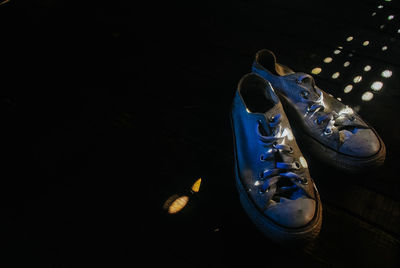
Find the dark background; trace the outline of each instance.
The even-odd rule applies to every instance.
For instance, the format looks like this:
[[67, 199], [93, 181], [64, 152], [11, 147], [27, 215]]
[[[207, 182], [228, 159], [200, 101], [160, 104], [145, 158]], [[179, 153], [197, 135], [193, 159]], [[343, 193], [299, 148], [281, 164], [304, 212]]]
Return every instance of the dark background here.
[[[0, 5], [0, 105], [2, 172], [0, 183], [1, 228], [0, 233], [2, 267], [89, 267], [103, 265], [111, 267], [151, 266], [161, 261], [162, 265], [206, 266], [240, 264], [247, 267], [304, 265], [330, 267], [360, 266], [367, 267], [400, 267], [400, 185], [398, 171], [400, 144], [399, 132], [400, 74], [400, 6], [398, 1], [369, 0], [361, 1], [230, 1], [224, 4], [211, 1], [176, 3], [169, 2], [140, 4], [135, 1], [86, 1], [38, 0], [27, 2], [12, 1]], [[311, 72], [314, 67], [322, 67], [322, 72], [315, 76], [319, 86], [353, 107], [379, 132], [387, 147], [387, 158], [383, 168], [367, 174], [349, 175], [326, 166], [303, 151], [322, 198], [324, 218], [320, 238], [304, 248], [285, 248], [268, 241], [250, 222], [240, 204], [234, 183], [232, 137], [229, 121], [230, 106], [239, 79], [249, 71], [255, 52], [263, 47], [274, 51], [279, 61], [297, 71]], [[171, 215], [163, 208], [171, 196], [189, 196], [189, 202], [179, 213]], [[374, 81], [382, 81], [385, 86], [369, 101], [362, 101], [361, 97]], [[190, 192], [190, 187], [200, 177], [202, 181], [199, 193]], [[383, 79], [380, 74], [385, 69], [392, 70], [393, 77]], [[350, 82], [355, 88], [346, 95], [342, 89]], [[356, 75], [364, 76], [361, 83], [351, 83]], [[332, 63], [325, 64], [323, 58], [333, 57]], [[332, 79], [331, 75], [339, 70], [339, 79]], [[368, 64], [373, 68], [365, 73], [362, 68]], [[352, 62], [348, 68], [342, 67], [345, 61]], [[354, 36], [353, 42], [346, 42], [347, 36]], [[371, 42], [367, 47], [361, 46], [364, 40]], [[396, 16], [390, 21], [386, 18], [390, 15]], [[340, 54], [333, 53], [340, 46]]]

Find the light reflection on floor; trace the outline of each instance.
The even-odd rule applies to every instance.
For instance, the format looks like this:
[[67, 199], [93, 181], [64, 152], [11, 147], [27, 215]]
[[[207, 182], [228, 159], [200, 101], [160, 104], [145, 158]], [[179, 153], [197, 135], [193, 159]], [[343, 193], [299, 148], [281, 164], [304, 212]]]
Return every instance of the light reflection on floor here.
[[[190, 200], [190, 198], [188, 195], [184, 195], [180, 196], [176, 194], [175, 194], [171, 196], [164, 202], [163, 207], [163, 209], [167, 211], [170, 214], [175, 214], [183, 210], [188, 204]], [[200, 188], [202, 180], [203, 179], [199, 178], [193, 184], [190, 189], [190, 194], [194, 194], [200, 191]]]
[[[386, 66], [382, 66], [382, 63], [376, 64], [373, 62], [368, 62], [360, 66], [358, 58], [366, 53], [371, 53], [372, 48], [379, 58], [379, 53], [386, 53], [391, 50], [387, 42], [378, 39], [376, 40], [369, 38], [362, 38], [358, 33], [354, 32], [347, 34], [344, 38], [344, 47], [338, 46], [331, 51], [331, 55], [321, 55], [322, 64], [311, 67], [311, 73], [317, 76], [321, 75], [322, 77], [334, 80], [342, 85], [339, 86], [347, 96], [357, 94], [358, 98], [365, 102], [373, 100], [375, 95], [385, 90], [385, 85], [388, 81], [380, 80], [378, 76], [388, 79], [392, 77], [393, 71]], [[395, 31], [392, 24], [397, 20], [397, 16], [390, 12], [386, 4], [380, 4], [366, 16], [376, 16], [376, 27], [381, 30], [385, 29], [386, 36], [389, 31], [394, 31], [393, 34], [400, 34], [400, 30], [397, 26]], [[330, 69], [334, 66], [336, 61], [343, 62], [342, 66], [347, 69], [338, 69], [334, 70]], [[395, 41], [394, 35], [390, 40], [393, 42]], [[387, 3], [391, 0], [385, 0]]]

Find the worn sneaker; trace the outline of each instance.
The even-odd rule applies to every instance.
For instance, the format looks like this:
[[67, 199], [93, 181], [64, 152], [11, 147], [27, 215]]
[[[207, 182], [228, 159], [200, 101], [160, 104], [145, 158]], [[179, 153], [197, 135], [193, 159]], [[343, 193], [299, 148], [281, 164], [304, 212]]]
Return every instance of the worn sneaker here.
[[234, 140], [236, 183], [239, 193], [241, 203], [250, 218], [265, 235], [279, 243], [302, 242], [313, 239], [317, 236], [320, 230], [322, 221], [322, 207], [318, 192], [310, 175], [306, 161], [297, 145], [281, 103], [270, 84], [257, 74], [252, 73], [244, 76], [240, 81], [234, 98], [231, 116]]
[[385, 159], [386, 151], [384, 143], [375, 130], [350, 108], [316, 86], [312, 76], [305, 73], [295, 72], [289, 68], [276, 62], [275, 56], [271, 51], [264, 49], [256, 53], [252, 69], [272, 84], [283, 104], [293, 127], [296, 132], [296, 136], [310, 153], [326, 163], [348, 172], [361, 172], [382, 165]]

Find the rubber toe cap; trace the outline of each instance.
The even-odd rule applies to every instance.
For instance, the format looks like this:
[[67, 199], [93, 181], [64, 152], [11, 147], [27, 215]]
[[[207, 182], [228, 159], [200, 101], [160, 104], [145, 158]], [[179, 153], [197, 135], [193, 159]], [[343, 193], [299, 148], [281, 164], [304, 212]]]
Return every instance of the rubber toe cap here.
[[354, 157], [368, 157], [373, 155], [377, 153], [380, 149], [380, 143], [378, 138], [373, 130], [369, 129], [358, 129], [357, 133], [348, 138], [340, 148], [340, 152], [350, 155]]
[[275, 204], [268, 208], [265, 212], [266, 215], [272, 219], [277, 223], [287, 228], [298, 228], [302, 227], [306, 225], [311, 221], [314, 216], [316, 209], [316, 203], [314, 200], [307, 198], [299, 198], [295, 200], [287, 200], [283, 199], [284, 201]]

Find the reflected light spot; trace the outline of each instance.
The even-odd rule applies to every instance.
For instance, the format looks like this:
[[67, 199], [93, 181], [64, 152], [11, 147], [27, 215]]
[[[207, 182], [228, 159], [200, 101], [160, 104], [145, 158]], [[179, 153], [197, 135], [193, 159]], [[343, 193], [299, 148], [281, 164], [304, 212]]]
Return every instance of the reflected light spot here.
[[349, 53], [348, 56], [351, 57], [354, 55], [351, 53]]
[[376, 91], [380, 91], [382, 89], [383, 85], [384, 84], [380, 81], [376, 81], [372, 83], [371, 88], [372, 90]]
[[338, 50], [334, 50], [334, 54], [340, 54], [341, 52], [341, 51], [337, 49]]
[[304, 168], [308, 168], [308, 165], [306, 159], [302, 156], [300, 156], [299, 161], [303, 167]]
[[339, 72], [335, 72], [332, 76], [333, 79], [335, 79], [339, 77], [340, 75], [340, 73]]
[[350, 84], [348, 85], [344, 88], [344, 93], [348, 93], [352, 91], [353, 87], [354, 86]]
[[369, 41], [367, 40], [363, 42], [363, 46], [368, 46], [369, 45]]
[[355, 77], [354, 77], [353, 81], [354, 83], [358, 83], [362, 81], [362, 76], [357, 76]]
[[344, 109], [343, 107], [342, 111], [341, 109], [338, 114], [340, 115], [338, 116], [340, 116], [348, 114], [353, 114], [354, 112], [352, 108], [346, 105]]
[[398, 28], [397, 33], [400, 33], [400, 29], [399, 30]]
[[251, 112], [247, 107], [246, 109], [247, 113], [251, 113]]
[[375, 16], [376, 14], [376, 12], [373, 12], [371, 16]]
[[189, 200], [189, 197], [187, 196], [182, 196], [174, 200], [168, 208], [168, 212], [169, 214], [173, 214], [177, 213], [183, 209], [187, 204]]
[[383, 29], [385, 26], [386, 25], [380, 25], [380, 29]]
[[373, 93], [369, 92], [371, 91], [367, 91], [362, 95], [361, 99], [364, 101], [370, 101], [373, 97]]
[[168, 209], [171, 205], [173, 202], [174, 201], [178, 198], [179, 198], [179, 196], [175, 194], [175, 195], [170, 196], [164, 203], [163, 207], [165, 210], [169, 210]]
[[382, 9], [383, 7], [383, 5], [379, 5], [378, 8], [378, 9]]
[[286, 138], [290, 141], [292, 141], [294, 138], [293, 134], [290, 129], [286, 128], [285, 128], [282, 133], [283, 138], [284, 137], [288, 137]]
[[202, 179], [200, 178], [192, 185], [191, 190], [194, 192], [199, 192], [200, 187]]
[[371, 66], [370, 65], [366, 65], [364, 68], [364, 72], [365, 71], [367, 72], [371, 70]]
[[388, 20], [392, 20], [394, 17], [394, 15], [389, 15], [388, 18]]
[[337, 97], [338, 102], [339, 101], [341, 101], [343, 100], [339, 97]]
[[317, 68], [312, 69], [311, 73], [314, 74], [318, 74], [323, 70], [319, 67], [315, 67]]
[[384, 70], [381, 74], [382, 77], [388, 78], [392, 76], [392, 71], [388, 70]]
[[343, 65], [344, 67], [348, 67], [350, 64], [349, 60], [348, 62], [347, 60]]
[[389, 48], [387, 46], [383, 46], [382, 49], [382, 51], [385, 51]]
[[353, 38], [354, 37], [351, 36], [347, 37], [346, 41], [350, 42], [351, 40], [352, 42]]
[[326, 57], [323, 61], [326, 63], [328, 63], [332, 62], [333, 59], [330, 57]]

